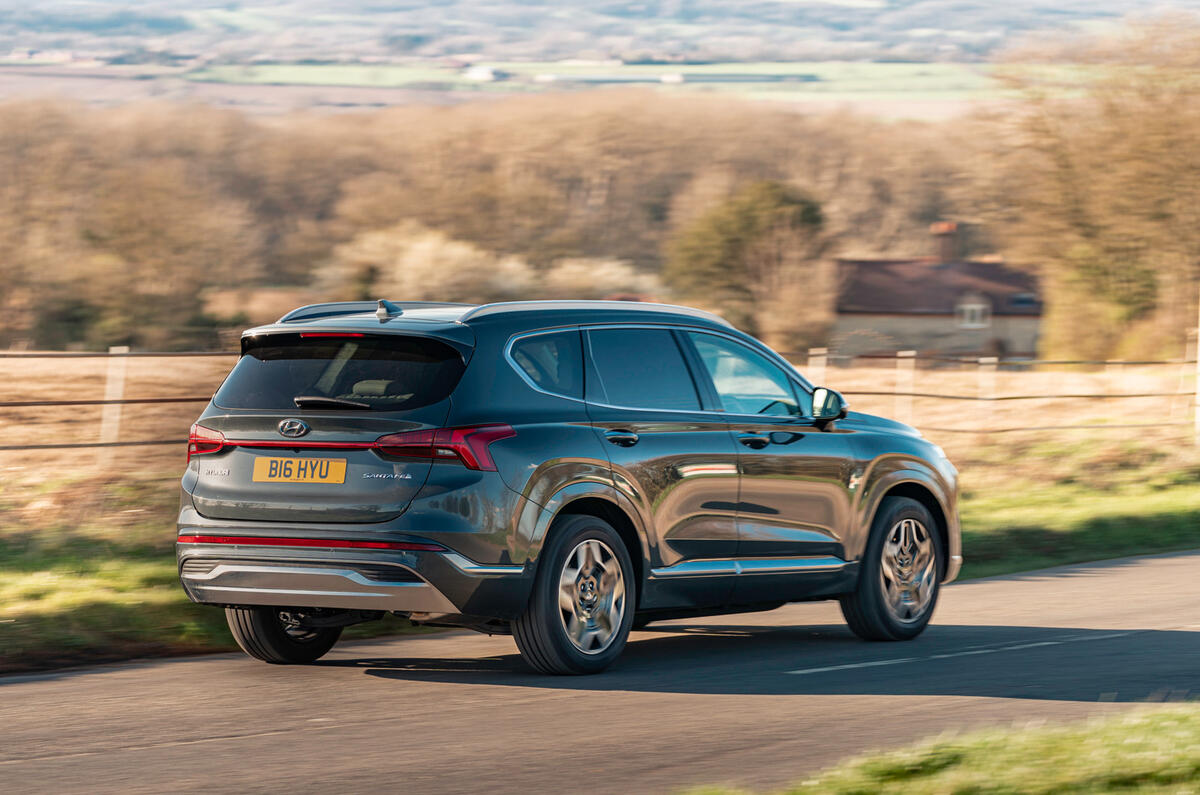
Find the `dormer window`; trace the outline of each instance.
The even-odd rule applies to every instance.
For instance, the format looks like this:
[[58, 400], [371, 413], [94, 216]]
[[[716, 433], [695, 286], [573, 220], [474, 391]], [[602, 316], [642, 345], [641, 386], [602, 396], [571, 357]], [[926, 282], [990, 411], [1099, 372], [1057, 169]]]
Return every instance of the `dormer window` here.
[[977, 298], [966, 298], [958, 303], [956, 310], [957, 321], [960, 328], [969, 329], [978, 329], [990, 327], [991, 309], [989, 303]]

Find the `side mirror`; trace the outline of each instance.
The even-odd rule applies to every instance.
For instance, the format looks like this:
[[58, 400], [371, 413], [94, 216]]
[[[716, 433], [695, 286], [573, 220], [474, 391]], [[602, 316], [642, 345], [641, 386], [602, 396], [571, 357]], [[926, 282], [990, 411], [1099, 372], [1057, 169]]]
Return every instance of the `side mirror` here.
[[848, 407], [842, 395], [836, 391], [823, 387], [817, 387], [813, 393], [813, 420], [821, 422], [828, 422], [844, 418], [847, 414]]

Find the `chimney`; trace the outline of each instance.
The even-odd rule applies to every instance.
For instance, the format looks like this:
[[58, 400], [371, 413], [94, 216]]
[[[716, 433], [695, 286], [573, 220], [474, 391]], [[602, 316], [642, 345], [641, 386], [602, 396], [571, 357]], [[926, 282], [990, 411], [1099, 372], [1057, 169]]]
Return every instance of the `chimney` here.
[[935, 257], [938, 264], [947, 264], [958, 260], [959, 256], [958, 226], [956, 222], [948, 221], [942, 221], [931, 224], [930, 231], [935, 241]]

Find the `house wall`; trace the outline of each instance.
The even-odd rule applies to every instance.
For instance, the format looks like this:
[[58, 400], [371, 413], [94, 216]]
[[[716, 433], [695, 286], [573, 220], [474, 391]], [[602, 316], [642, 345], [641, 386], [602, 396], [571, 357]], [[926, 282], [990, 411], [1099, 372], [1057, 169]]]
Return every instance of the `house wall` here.
[[[853, 354], [889, 352], [904, 350], [958, 354], [978, 353], [991, 354], [1002, 352], [1007, 355], [1025, 355], [1036, 353], [1040, 321], [1038, 316], [992, 316], [988, 327], [980, 329], [960, 328], [956, 315], [838, 314], [829, 341], [833, 352]], [[1003, 347], [996, 346], [997, 341], [1003, 342]]]

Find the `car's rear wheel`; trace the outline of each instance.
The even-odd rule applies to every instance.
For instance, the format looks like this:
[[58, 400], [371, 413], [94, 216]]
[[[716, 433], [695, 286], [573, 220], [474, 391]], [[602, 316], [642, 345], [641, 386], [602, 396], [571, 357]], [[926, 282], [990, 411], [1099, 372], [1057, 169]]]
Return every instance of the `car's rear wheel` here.
[[513, 622], [513, 634], [522, 655], [532, 667], [546, 674], [596, 674], [610, 665], [622, 651], [633, 623], [636, 591], [630, 557], [620, 537], [610, 525], [596, 517], [575, 515], [563, 517], [554, 524], [542, 554], [530, 602], [522, 616]]
[[338, 640], [343, 628], [339, 626], [329, 626], [319, 627], [307, 626], [297, 619], [294, 613], [280, 608], [266, 607], [226, 608], [227, 622], [235, 640], [241, 649], [251, 657], [273, 664], [302, 664], [314, 662], [328, 652]]
[[941, 576], [945, 568], [942, 543], [935, 521], [927, 508], [915, 500], [902, 497], [888, 497], [883, 500], [876, 515], [862, 564], [856, 591], [840, 598], [843, 614], [851, 630], [862, 639], [875, 641], [908, 640], [920, 635], [929, 622], [936, 606]]

